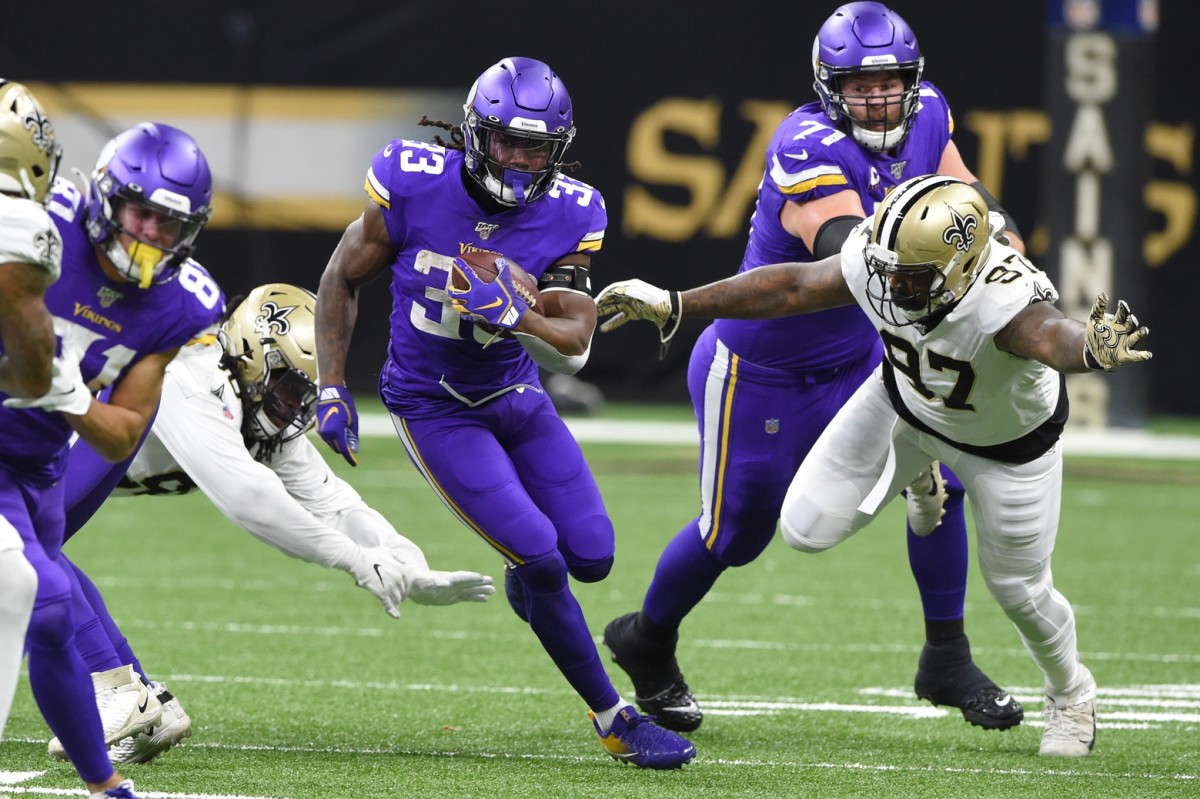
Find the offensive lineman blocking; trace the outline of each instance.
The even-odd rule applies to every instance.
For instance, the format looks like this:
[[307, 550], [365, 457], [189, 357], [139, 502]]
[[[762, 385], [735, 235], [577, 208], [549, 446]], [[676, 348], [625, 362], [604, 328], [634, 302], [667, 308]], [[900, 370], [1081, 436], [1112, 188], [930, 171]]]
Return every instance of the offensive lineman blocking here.
[[839, 255], [813, 264], [776, 264], [682, 293], [663, 290], [633, 279], [608, 286], [597, 299], [599, 314], [612, 316], [606, 330], [632, 319], [649, 319], [664, 329], [686, 314], [698, 318], [772, 318], [857, 302], [881, 333], [886, 359], [834, 419], [799, 468], [787, 492], [782, 515], [783, 536], [792, 547], [811, 553], [826, 550], [863, 528], [933, 458], [948, 464], [962, 479], [971, 498], [981, 568], [990, 593], [1013, 622], [1045, 679], [1044, 727], [1040, 755], [1076, 757], [1089, 755], [1095, 740], [1095, 680], [1079, 659], [1072, 606], [1053, 586], [1051, 562], [1061, 503], [1062, 451], [1058, 443], [1069, 409], [1062, 373], [1114, 368], [1124, 363], [1149, 360], [1151, 353], [1132, 349], [1148, 332], [1121, 302], [1115, 314], [1107, 314], [1107, 295], [1098, 297], [1087, 323], [1069, 319], [1051, 304], [1059, 297], [1048, 277], [1016, 251], [990, 239], [988, 209], [981, 195], [965, 183], [948, 177], [924, 176], [899, 185], [875, 215], [854, 229]]

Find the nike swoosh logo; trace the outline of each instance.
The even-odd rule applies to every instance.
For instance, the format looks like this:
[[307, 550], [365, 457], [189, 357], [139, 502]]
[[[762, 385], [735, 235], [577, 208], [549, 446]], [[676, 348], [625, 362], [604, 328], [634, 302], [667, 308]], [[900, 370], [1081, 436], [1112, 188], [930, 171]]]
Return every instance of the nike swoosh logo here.
[[321, 422], [322, 425], [327, 423], [331, 417], [337, 413], [339, 409], [335, 407], [328, 409], [325, 415]]
[[693, 701], [685, 704], [670, 706], [663, 706], [663, 711], [686, 712], [699, 712], [700, 708], [696, 702]]
[[382, 575], [380, 568], [380, 564], [373, 564], [373, 568], [382, 585], [387, 585]]
[[138, 708], [139, 713], [144, 713], [148, 705], [149, 697], [148, 692], [145, 697], [140, 701]]
[[385, 158], [390, 156], [394, 148], [394, 143], [389, 143], [384, 150], [384, 156]]
[[784, 153], [783, 155], [794, 160], [802, 161], [806, 160], [810, 157], [805, 149], [798, 155], [790, 153]]
[[994, 699], [995, 704], [999, 707], [1003, 707], [1007, 706], [1011, 704], [1013, 700], [1011, 696], [1006, 694], [1000, 697]]
[[486, 305], [479, 307], [476, 311], [481, 311], [485, 310], [502, 305], [504, 300], [497, 298], [492, 302]]

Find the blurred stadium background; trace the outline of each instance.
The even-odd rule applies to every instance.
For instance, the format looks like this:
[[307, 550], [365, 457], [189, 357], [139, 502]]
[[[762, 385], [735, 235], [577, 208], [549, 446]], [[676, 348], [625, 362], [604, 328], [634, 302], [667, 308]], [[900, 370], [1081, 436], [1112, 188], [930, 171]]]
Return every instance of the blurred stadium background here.
[[[67, 149], [67, 164], [87, 172], [105, 139], [136, 121], [157, 118], [193, 132], [212, 162], [220, 195], [212, 225], [197, 254], [231, 296], [264, 281], [286, 280], [313, 288], [343, 229], [362, 209], [362, 177], [373, 153], [394, 137], [432, 138], [433, 130], [415, 125], [422, 116], [456, 122], [473, 77], [503, 56], [518, 54], [544, 59], [558, 71], [573, 96], [578, 133], [571, 155], [582, 164], [578, 176], [605, 193], [610, 235], [593, 271], [596, 287], [633, 275], [678, 288], [729, 275], [740, 263], [766, 139], [781, 116], [812, 97], [811, 37], [837, 3], [789, 3], [749, 0], [711, 11], [683, 2], [530, 3], [436, 2], [425, 0], [299, 4], [273, 0], [158, 3], [134, 0], [95, 14], [82, 4], [61, 5], [52, 24], [42, 4], [16, 4], [0, 34], [2, 74], [32, 85], [48, 107]], [[890, 2], [916, 30], [926, 61], [925, 77], [943, 89], [956, 115], [956, 140], [968, 163], [1014, 215], [1038, 263], [1055, 275], [1067, 312], [1082, 316], [1096, 290], [1115, 289], [1153, 329], [1154, 365], [1106, 379], [1082, 375], [1071, 390], [1076, 424], [1138, 426], [1149, 416], [1200, 416], [1200, 382], [1191, 330], [1200, 278], [1197, 274], [1195, 128], [1200, 109], [1190, 98], [1191, 31], [1200, 26], [1200, 4], [1171, 0], [1012, 0], [1001, 7], [928, 0]], [[654, 332], [637, 327], [597, 339], [584, 376], [613, 400], [683, 402], [686, 359], [700, 324], [686, 324], [666, 360], [657, 362]], [[349, 368], [351, 389], [372, 394], [385, 346], [389, 297], [383, 279], [364, 298]]]

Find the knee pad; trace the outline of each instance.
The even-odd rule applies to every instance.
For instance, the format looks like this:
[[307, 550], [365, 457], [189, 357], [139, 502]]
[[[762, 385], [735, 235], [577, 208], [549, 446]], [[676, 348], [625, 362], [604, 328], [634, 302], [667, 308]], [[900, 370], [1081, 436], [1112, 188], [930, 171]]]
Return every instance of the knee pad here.
[[609, 575], [615, 559], [611, 556], [600, 561], [583, 564], [571, 564], [567, 566], [570, 576], [583, 583], [592, 583], [601, 581]]

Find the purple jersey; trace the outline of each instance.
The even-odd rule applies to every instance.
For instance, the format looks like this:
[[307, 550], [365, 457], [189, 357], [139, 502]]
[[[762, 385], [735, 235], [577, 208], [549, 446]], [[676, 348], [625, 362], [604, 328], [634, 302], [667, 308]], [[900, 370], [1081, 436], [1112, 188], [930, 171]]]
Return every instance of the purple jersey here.
[[392, 268], [389, 355], [380, 379], [380, 392], [388, 408], [408, 418], [441, 415], [440, 400], [459, 402], [450, 392], [475, 401], [520, 384], [537, 385], [537, 366], [514, 338], [502, 337], [489, 344], [493, 336], [458, 313], [449, 304], [447, 290], [451, 276], [448, 259], [467, 252], [489, 251], [510, 257], [537, 280], [557, 260], [572, 253], [597, 251], [602, 244], [607, 218], [602, 195], [586, 183], [560, 176], [546, 194], [527, 206], [487, 215], [464, 188], [463, 153], [419, 141], [395, 140], [377, 153], [367, 175], [366, 190], [382, 211], [396, 255]]
[[[896, 153], [867, 151], [846, 134], [833, 126], [817, 101], [797, 108], [780, 124], [766, 152], [766, 171], [760, 186], [748, 244], [739, 272], [766, 264], [815, 260], [804, 243], [784, 230], [779, 217], [786, 201], [806, 202], [848, 190], [858, 193], [867, 215], [872, 214], [888, 190], [909, 178], [937, 171], [954, 126], [946, 100], [931, 83], [921, 83], [919, 111], [901, 148]], [[821, 371], [861, 358], [875, 346], [878, 333], [858, 307], [852, 306], [805, 315], [765, 321], [719, 320], [715, 323], [718, 336], [734, 353], [761, 366], [794, 371]]]
[[[83, 379], [94, 391], [119, 381], [130, 365], [146, 355], [175, 349], [219, 322], [225, 299], [216, 283], [202, 266], [190, 261], [184, 263], [169, 282], [154, 284], [144, 290], [131, 283], [114, 282], [102, 272], [94, 246], [88, 238], [80, 214], [82, 195], [71, 182], [59, 179], [47, 206], [63, 240], [62, 277], [47, 291], [46, 300], [58, 338], [84, 353], [80, 366]], [[71, 429], [61, 414], [34, 409], [23, 410], [0, 407], [0, 463], [37, 479], [58, 480], [63, 474]]]

